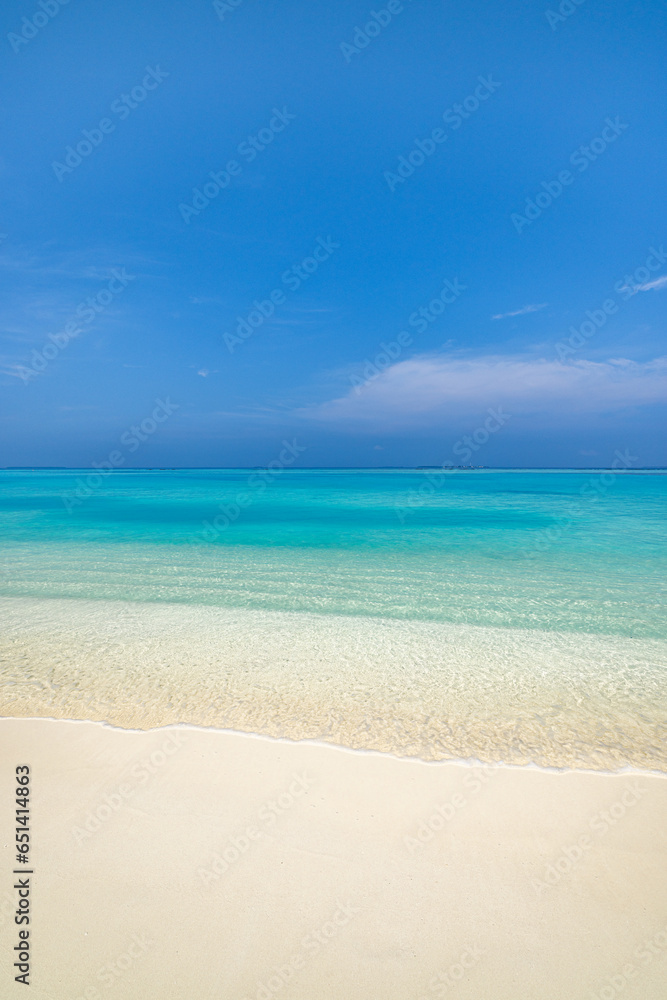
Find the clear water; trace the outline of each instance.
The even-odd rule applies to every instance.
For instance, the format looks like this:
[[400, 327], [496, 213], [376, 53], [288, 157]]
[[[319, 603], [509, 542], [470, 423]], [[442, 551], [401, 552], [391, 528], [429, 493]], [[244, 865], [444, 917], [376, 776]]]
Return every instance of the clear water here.
[[[321, 668], [325, 633], [332, 699], [347, 697], [336, 678], [337, 660], [351, 664], [350, 643], [358, 650], [357, 667], [381, 701], [383, 683], [394, 705], [409, 693], [415, 718], [414, 692], [424, 683], [424, 698], [448, 698], [457, 675], [457, 713], [470, 729], [483, 674], [494, 672], [492, 649], [497, 649], [497, 670], [495, 699], [510, 674], [523, 712], [542, 718], [555, 696], [556, 672], [573, 707], [588, 700], [590, 730], [594, 703], [615, 732], [621, 715], [649, 728], [635, 740], [650, 740], [641, 752], [653, 758], [665, 719], [663, 643], [667, 643], [664, 595], [667, 572], [667, 475], [658, 474], [550, 471], [477, 471], [437, 474], [431, 486], [424, 471], [292, 470], [265, 479], [249, 470], [121, 471], [85, 485], [92, 471], [16, 471], [0, 472], [0, 537], [3, 559], [0, 587], [12, 641], [4, 676], [20, 687], [23, 675], [12, 667], [19, 649], [25, 677], [35, 687], [55, 653], [47, 637], [58, 632], [60, 652], [67, 646], [71, 672], [99, 690], [106, 660], [78, 654], [88, 640], [76, 631], [76, 619], [87, 618], [87, 635], [130, 606], [135, 606], [134, 629], [145, 627], [157, 605], [170, 609], [162, 628], [185, 628], [185, 604], [198, 615], [187, 668], [164, 667], [171, 703], [186, 698], [187, 678], [205, 658], [210, 673], [235, 686], [239, 670], [250, 678], [260, 660], [273, 675], [266, 697], [282, 698], [298, 676], [303, 706], [307, 703], [309, 678]], [[257, 650], [253, 631], [270, 620], [312, 637], [296, 665], [271, 666], [270, 652]], [[586, 663], [572, 672], [578, 636], [587, 636]], [[117, 688], [106, 698], [118, 706], [117, 719], [127, 719], [119, 704], [131, 696]], [[279, 711], [273, 729], [275, 736], [295, 732]], [[441, 663], [434, 652], [455, 634], [460, 637]], [[385, 645], [390, 625], [396, 633], [390, 649], [403, 649], [396, 663]], [[205, 655], [199, 645], [206, 632], [218, 653]], [[37, 608], [57, 608], [39, 627]], [[225, 724], [236, 724], [232, 699], [225, 709]], [[245, 648], [255, 650], [249, 661], [237, 637], [246, 630]], [[632, 681], [615, 682], [629, 669]], [[394, 749], [406, 749], [397, 737]]]
[[[0, 531], [4, 568], [0, 593], [11, 595], [181, 602], [222, 606], [383, 617], [665, 638], [664, 596], [667, 577], [667, 476], [623, 474], [591, 497], [581, 494], [582, 487], [599, 484], [604, 473], [530, 472], [450, 473], [426, 496], [413, 495], [427, 482], [425, 473], [346, 471], [284, 471], [263, 489], [248, 485], [249, 471], [115, 472], [68, 512], [64, 503], [91, 472], [0, 473]], [[230, 524], [220, 505], [241, 511]], [[245, 492], [250, 505], [240, 510], [235, 497]]]

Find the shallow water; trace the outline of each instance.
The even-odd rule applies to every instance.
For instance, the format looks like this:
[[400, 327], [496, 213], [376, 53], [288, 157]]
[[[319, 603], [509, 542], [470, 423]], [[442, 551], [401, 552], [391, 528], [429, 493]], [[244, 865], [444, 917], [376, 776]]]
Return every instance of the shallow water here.
[[472, 756], [578, 766], [663, 766], [667, 711], [667, 626], [665, 615], [667, 476], [594, 472], [455, 472], [433, 476], [409, 471], [286, 471], [267, 479], [248, 470], [120, 472], [85, 485], [91, 471], [0, 472], [5, 636], [0, 674], [4, 713], [103, 718], [121, 725], [142, 726], [181, 721], [336, 742], [432, 758]]

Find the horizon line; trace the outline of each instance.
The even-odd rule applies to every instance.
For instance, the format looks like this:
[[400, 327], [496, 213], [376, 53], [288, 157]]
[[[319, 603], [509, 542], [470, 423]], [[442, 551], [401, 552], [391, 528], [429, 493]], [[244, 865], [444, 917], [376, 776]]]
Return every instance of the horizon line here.
[[[642, 466], [631, 469], [616, 469], [611, 466], [551, 466], [547, 467], [529, 466], [457, 466], [424, 465], [420, 466], [334, 466], [294, 467], [280, 472], [343, 471], [377, 472], [384, 471], [426, 471], [459, 472], [558, 471], [582, 472], [593, 471], [611, 471], [628, 474], [645, 471], [667, 472], [667, 466]], [[137, 472], [172, 471], [267, 471], [267, 466], [253, 465], [255, 466], [162, 466], [119, 468], [105, 470], [106, 475], [117, 473], [121, 474]], [[9, 471], [55, 471], [100, 472], [93, 466], [50, 466], [28, 465], [0, 467], [0, 472]]]

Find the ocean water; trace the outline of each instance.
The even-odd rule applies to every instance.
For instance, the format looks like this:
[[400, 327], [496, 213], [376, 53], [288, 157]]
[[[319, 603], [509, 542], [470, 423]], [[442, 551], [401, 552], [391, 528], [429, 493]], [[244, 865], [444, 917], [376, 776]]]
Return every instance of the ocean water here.
[[98, 719], [139, 727], [177, 721], [312, 738], [434, 759], [460, 756], [577, 766], [664, 766], [667, 728], [667, 622], [664, 614], [667, 573], [667, 474], [591, 471], [291, 470], [273, 474], [249, 470], [123, 471], [91, 479], [91, 470], [0, 472], [0, 600], [6, 625], [0, 651], [0, 712]]

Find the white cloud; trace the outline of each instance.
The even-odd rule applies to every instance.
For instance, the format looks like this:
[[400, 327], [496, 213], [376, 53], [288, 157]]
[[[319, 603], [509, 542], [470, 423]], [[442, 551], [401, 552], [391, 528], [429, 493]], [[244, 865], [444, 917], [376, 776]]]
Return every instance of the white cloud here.
[[644, 291], [661, 289], [667, 286], [667, 275], [664, 275], [650, 282], [637, 286], [636, 285], [637, 290]]
[[491, 317], [494, 320], [498, 320], [506, 318], [518, 316], [538, 311], [546, 307], [549, 303], [544, 303], [540, 304], [530, 304], [523, 307], [521, 309], [503, 314], [498, 314]]
[[570, 413], [600, 413], [617, 411], [626, 407], [667, 401], [667, 357], [641, 363], [623, 359], [612, 359], [602, 362], [583, 360], [567, 362], [514, 355], [480, 357], [469, 359], [452, 354], [419, 356], [397, 363], [358, 388], [351, 388], [346, 395], [297, 411], [297, 415], [327, 423], [392, 427], [434, 424], [444, 419], [482, 412], [488, 407], [502, 404], [513, 414], [552, 414], [560, 419]]
[[667, 275], [664, 275], [657, 278], [652, 281], [641, 284], [629, 285], [625, 284], [621, 287], [620, 291], [627, 291], [634, 294], [641, 291], [644, 292], [652, 290], [660, 290], [667, 287]]

